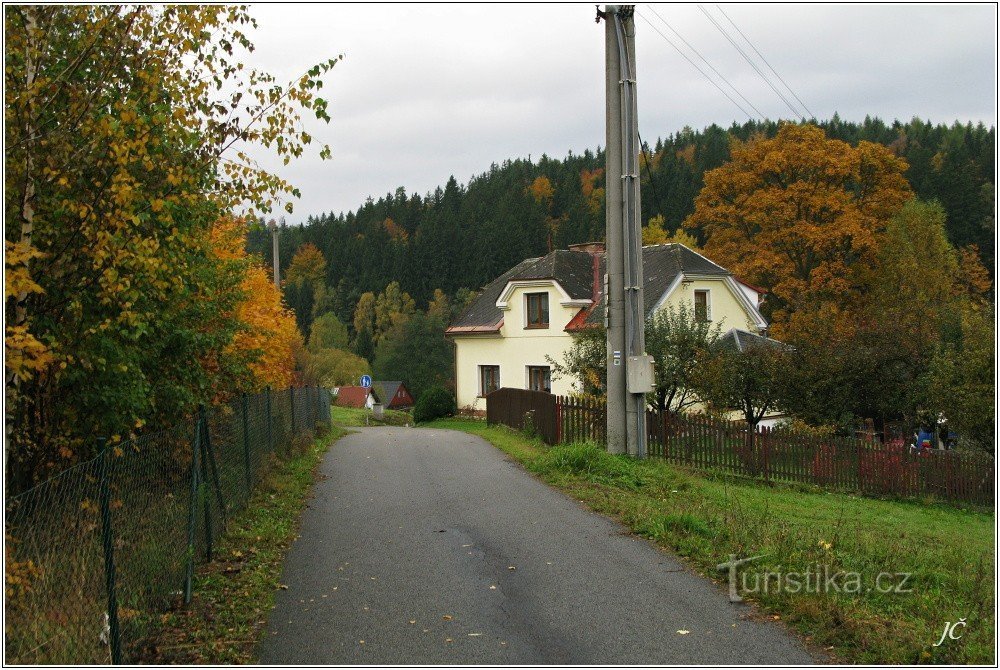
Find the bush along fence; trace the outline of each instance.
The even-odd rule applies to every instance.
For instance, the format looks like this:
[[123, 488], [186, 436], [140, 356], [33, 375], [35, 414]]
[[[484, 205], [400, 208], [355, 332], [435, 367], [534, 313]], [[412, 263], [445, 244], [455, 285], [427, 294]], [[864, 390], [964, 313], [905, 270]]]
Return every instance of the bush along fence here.
[[144, 659], [150, 638], [165, 611], [190, 602], [195, 585], [193, 578], [196, 562], [211, 560], [214, 543], [231, 517], [246, 506], [254, 488], [277, 462], [296, 453], [329, 425], [331, 397], [327, 389], [308, 387], [239, 397], [210, 411], [202, 407], [190, 422], [117, 444], [103, 444], [98, 455], [6, 501], [5, 662], [9, 664], [85, 664], [134, 663]]
[[[836, 490], [856, 491], [866, 495], [931, 496], [951, 501], [990, 506], [994, 503], [995, 460], [991, 455], [977, 452], [930, 450], [911, 450], [907, 445], [879, 443], [875, 438], [823, 436], [782, 427], [751, 430], [745, 422], [726, 421], [699, 414], [648, 413], [647, 418], [647, 453], [672, 463], [699, 469], [721, 471], [772, 481], [812, 484]], [[487, 421], [524, 431], [526, 423], [548, 444], [588, 441], [606, 443], [606, 405], [601, 399], [573, 398], [543, 393], [504, 388], [487, 395]]]

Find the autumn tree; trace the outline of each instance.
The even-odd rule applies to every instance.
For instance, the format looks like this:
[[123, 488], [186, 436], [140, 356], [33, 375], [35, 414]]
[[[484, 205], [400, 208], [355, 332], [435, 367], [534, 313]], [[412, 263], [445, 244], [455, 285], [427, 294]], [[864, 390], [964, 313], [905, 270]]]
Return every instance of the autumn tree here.
[[705, 251], [713, 260], [768, 291], [768, 307], [778, 339], [789, 334], [786, 326], [792, 314], [804, 305], [822, 302], [841, 303], [858, 291], [857, 269], [872, 261], [879, 233], [910, 196], [910, 188], [903, 175], [907, 164], [883, 146], [863, 141], [855, 147], [838, 140], [827, 139], [823, 131], [815, 126], [784, 124], [773, 139], [756, 138], [746, 142], [733, 141], [730, 162], [705, 174], [705, 185], [695, 202], [695, 211], [685, 222], [685, 228], [702, 230], [706, 237]]
[[398, 281], [393, 281], [376, 297], [374, 309], [375, 323], [374, 338], [376, 342], [392, 328], [406, 322], [415, 312], [415, 301], [405, 292], [401, 290]]
[[665, 221], [663, 215], [657, 215], [649, 219], [647, 225], [642, 228], [642, 245], [653, 245], [677, 243], [682, 245], [690, 249], [695, 250], [699, 249], [697, 239], [682, 228], [679, 228], [671, 234], [664, 229]]
[[[326, 103], [315, 94], [336, 59], [322, 63], [285, 84], [242, 63], [252, 46], [244, 31], [254, 21], [238, 6], [25, 5], [5, 7], [5, 238], [16, 250], [16, 284], [8, 289], [6, 347], [10, 354], [6, 380], [8, 448], [20, 453], [20, 470], [32, 470], [32, 463], [55, 467], [92, 453], [95, 436], [125, 437], [149, 419], [181, 417], [199, 401], [212, 400], [224, 381], [245, 378], [246, 366], [223, 353], [241, 329], [236, 314], [243, 277], [241, 261], [219, 259], [209, 244], [209, 230], [228, 210], [246, 206], [252, 213], [269, 211], [299, 192], [281, 177], [258, 167], [247, 150], [261, 146], [287, 161], [301, 154], [313, 139], [300, 127], [303, 112], [327, 121]], [[218, 361], [223, 365], [197, 366], [197, 361]]]
[[435, 289], [434, 294], [428, 305], [427, 314], [433, 317], [438, 318], [446, 322], [450, 321], [451, 317], [451, 311], [450, 302], [447, 295], [440, 289]]
[[313, 322], [318, 310], [325, 302], [326, 292], [326, 261], [321, 251], [310, 242], [300, 246], [292, 258], [286, 273], [284, 293], [288, 303], [295, 313], [298, 327], [304, 339], [309, 337]]
[[308, 342], [309, 349], [313, 351], [321, 349], [347, 349], [349, 345], [349, 338], [347, 327], [331, 312], [327, 312], [316, 318], [312, 325]]
[[324, 285], [326, 277], [326, 262], [321, 250], [311, 243], [307, 243], [300, 246], [292, 258], [285, 276], [287, 282], [293, 284], [300, 285], [308, 283], [315, 287]]
[[302, 373], [303, 380], [306, 384], [330, 387], [357, 384], [361, 376], [372, 372], [368, 361], [348, 351], [341, 349], [326, 348], [313, 351], [305, 350], [300, 351], [299, 367]]
[[359, 333], [363, 331], [374, 332], [375, 328], [375, 308], [376, 298], [374, 292], [366, 292], [360, 296], [355, 308], [353, 321], [353, 325], [355, 333]]

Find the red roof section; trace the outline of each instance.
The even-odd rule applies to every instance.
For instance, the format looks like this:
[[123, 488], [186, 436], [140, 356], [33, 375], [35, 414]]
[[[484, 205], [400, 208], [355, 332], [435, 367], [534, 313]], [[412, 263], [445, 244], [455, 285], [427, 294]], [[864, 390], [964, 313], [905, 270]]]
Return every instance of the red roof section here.
[[338, 406], [352, 407], [359, 408], [364, 407], [369, 393], [370, 388], [358, 386], [342, 386], [339, 390], [335, 403]]

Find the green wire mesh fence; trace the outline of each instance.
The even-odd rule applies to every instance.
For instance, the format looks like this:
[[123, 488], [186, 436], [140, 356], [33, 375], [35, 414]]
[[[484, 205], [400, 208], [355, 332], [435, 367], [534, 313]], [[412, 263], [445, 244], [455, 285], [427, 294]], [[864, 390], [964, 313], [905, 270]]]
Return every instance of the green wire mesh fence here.
[[254, 489], [276, 464], [296, 453], [329, 424], [331, 397], [328, 390], [309, 386], [240, 397], [225, 405], [202, 410], [185, 424], [101, 448], [99, 456], [79, 464], [11, 499], [5, 503], [5, 662], [9, 664], [99, 664], [136, 662], [144, 658], [152, 635], [165, 611], [191, 601], [195, 564], [211, 559], [214, 543], [234, 515], [247, 506]]

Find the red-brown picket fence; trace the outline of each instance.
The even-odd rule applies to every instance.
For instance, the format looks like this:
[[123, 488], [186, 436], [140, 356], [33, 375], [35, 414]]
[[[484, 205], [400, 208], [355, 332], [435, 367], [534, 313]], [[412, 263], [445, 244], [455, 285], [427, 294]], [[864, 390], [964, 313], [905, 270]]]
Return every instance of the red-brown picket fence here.
[[[745, 422], [726, 421], [700, 414], [674, 414], [649, 411], [647, 415], [647, 454], [682, 466], [735, 473], [771, 481], [796, 482], [872, 495], [929, 496], [990, 506], [994, 503], [995, 463], [992, 455], [977, 452], [930, 450], [911, 450], [908, 445], [884, 444], [867, 437], [825, 436], [781, 427], [750, 430]], [[545, 393], [503, 388], [487, 396], [487, 421], [523, 430], [525, 413], [531, 412], [533, 429], [548, 445], [589, 441], [601, 444], [606, 442], [606, 404], [599, 398], [555, 396]]]

